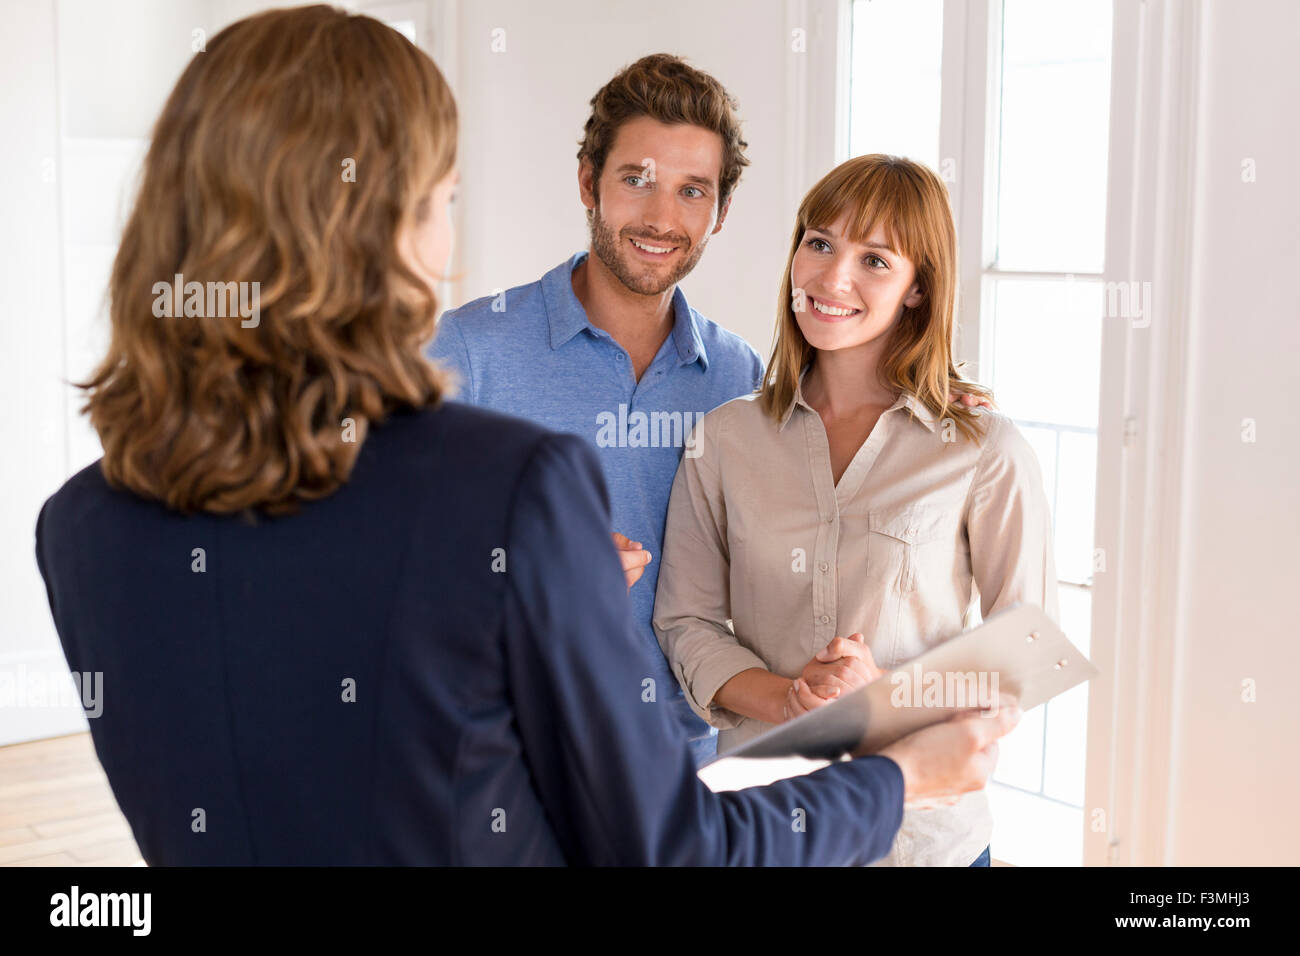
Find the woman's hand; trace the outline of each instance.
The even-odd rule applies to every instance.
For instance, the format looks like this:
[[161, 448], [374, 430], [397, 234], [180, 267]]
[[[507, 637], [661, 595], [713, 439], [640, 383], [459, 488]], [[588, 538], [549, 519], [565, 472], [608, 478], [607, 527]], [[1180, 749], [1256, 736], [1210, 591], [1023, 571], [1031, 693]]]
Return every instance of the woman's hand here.
[[793, 681], [788, 690], [785, 699], [783, 709], [783, 719], [787, 721], [830, 703], [834, 698], [824, 698], [813, 692], [801, 677]]
[[883, 672], [876, 666], [862, 633], [858, 632], [848, 637], [836, 637], [811, 660], [787, 691], [783, 708], [784, 719], [789, 720], [836, 700], [845, 693], [867, 684], [881, 676]]
[[846, 637], [836, 637], [806, 665], [800, 676], [818, 696], [831, 700], [867, 684], [881, 676], [884, 672], [877, 667], [861, 631]]
[[652, 558], [651, 553], [643, 549], [641, 542], [632, 541], [621, 533], [613, 532], [612, 536], [614, 544], [618, 552], [627, 583], [628, 590], [639, 580]]

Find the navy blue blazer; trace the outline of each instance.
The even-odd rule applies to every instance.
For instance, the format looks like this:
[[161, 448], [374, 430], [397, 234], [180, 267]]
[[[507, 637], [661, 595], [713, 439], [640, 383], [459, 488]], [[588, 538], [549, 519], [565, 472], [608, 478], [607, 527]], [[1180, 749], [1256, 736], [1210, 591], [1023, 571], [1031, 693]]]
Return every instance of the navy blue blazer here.
[[669, 712], [672, 690], [643, 683], [655, 671], [635, 635], [630, 602], [609, 533], [609, 500], [594, 452], [579, 438], [450, 401], [436, 410], [402, 411], [370, 430], [347, 485], [289, 517], [184, 515], [106, 484], [97, 463], [76, 474], [44, 505], [36, 529], [38, 562], [70, 669], [103, 674], [103, 710], [90, 724], [95, 749], [145, 859], [150, 865], [343, 864], [864, 864], [888, 852], [902, 817], [903, 779], [897, 764], [881, 756], [850, 761], [768, 787], [715, 795], [698, 780], [686, 737]]

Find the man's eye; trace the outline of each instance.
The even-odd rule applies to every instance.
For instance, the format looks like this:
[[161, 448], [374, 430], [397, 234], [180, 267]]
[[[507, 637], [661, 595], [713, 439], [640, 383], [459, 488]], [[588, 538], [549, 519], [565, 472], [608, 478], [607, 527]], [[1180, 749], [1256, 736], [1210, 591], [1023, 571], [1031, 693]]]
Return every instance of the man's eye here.
[[690, 186], [685, 188], [694, 194], [689, 198], [694, 198], [701, 197], [705, 194], [697, 187]]
[[644, 181], [642, 177], [635, 175], [626, 176], [624, 181], [635, 188], [639, 186], [640, 183]]

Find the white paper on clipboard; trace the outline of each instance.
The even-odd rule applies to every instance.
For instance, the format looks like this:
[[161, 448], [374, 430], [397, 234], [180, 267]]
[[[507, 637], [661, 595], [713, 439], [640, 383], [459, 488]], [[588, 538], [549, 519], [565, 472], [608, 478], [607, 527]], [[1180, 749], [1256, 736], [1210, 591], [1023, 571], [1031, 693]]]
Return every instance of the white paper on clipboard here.
[[1037, 605], [1017, 604], [995, 613], [978, 626], [936, 646], [865, 687], [823, 707], [774, 728], [707, 762], [697, 774], [714, 791], [741, 789], [811, 772], [858, 749], [872, 754], [910, 733], [978, 705], [975, 690], [1015, 694], [1024, 712], [1098, 674], [1095, 667]]

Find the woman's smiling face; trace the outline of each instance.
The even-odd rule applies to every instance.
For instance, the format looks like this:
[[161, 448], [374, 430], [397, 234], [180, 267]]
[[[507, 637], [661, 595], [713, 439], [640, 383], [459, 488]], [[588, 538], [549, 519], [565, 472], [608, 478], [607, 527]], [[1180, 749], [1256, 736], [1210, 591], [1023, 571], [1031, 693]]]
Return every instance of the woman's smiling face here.
[[901, 316], [904, 307], [914, 308], [925, 298], [915, 280], [915, 264], [889, 246], [884, 229], [878, 224], [865, 242], [855, 243], [847, 239], [848, 213], [829, 226], [806, 229], [791, 265], [792, 304], [798, 325], [809, 344], [818, 350], [836, 350], [863, 345], [881, 338]]

